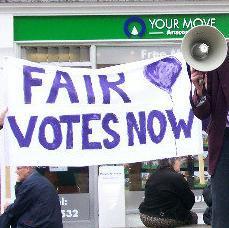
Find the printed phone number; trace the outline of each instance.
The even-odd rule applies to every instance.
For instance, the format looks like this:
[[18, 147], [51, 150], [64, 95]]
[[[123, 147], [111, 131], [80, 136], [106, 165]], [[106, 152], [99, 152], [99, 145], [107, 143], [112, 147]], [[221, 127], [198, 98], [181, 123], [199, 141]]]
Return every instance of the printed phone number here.
[[73, 210], [67, 209], [65, 210], [61, 210], [62, 216], [62, 218], [77, 218], [79, 215], [79, 213], [77, 209], [71, 209]]

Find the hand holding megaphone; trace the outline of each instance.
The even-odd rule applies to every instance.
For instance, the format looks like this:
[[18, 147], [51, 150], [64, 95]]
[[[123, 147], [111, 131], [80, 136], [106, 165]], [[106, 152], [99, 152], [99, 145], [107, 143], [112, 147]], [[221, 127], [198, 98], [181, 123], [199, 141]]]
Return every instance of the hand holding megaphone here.
[[198, 96], [202, 96], [203, 89], [207, 84], [207, 74], [206, 72], [202, 72], [197, 70], [193, 68], [191, 68], [191, 80], [196, 89]]

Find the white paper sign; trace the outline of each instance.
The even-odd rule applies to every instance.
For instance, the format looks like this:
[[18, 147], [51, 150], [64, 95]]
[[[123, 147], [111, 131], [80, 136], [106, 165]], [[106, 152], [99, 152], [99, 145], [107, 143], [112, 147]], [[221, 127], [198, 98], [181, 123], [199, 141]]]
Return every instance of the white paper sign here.
[[50, 166], [49, 169], [50, 172], [59, 172], [68, 171], [68, 167], [60, 167], [54, 166], [56, 167]]
[[124, 166], [100, 166], [99, 169], [98, 190], [99, 206], [99, 220], [100, 228], [108, 228], [121, 227], [125, 227], [125, 203], [124, 172]]
[[198, 154], [202, 151], [201, 122], [194, 117], [189, 101], [190, 83], [186, 68], [186, 64], [181, 55], [177, 54], [160, 59], [152, 59], [95, 70], [82, 68], [76, 69], [42, 65], [14, 58], [7, 58], [4, 64], [5, 74], [5, 81], [0, 84], [6, 86], [7, 95], [8, 115], [4, 125], [6, 144], [5, 151], [9, 156], [9, 163], [16, 165], [53, 166], [86, 166], [90, 165], [124, 163], [152, 160], [167, 157], [182, 156], [190, 154]]

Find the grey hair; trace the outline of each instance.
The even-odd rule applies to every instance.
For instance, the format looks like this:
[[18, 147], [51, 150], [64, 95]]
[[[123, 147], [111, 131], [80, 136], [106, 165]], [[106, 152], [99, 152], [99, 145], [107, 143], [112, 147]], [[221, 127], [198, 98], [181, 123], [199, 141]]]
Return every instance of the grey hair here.
[[176, 160], [180, 158], [177, 157], [172, 157], [174, 158], [166, 158], [159, 160], [158, 165], [158, 169], [171, 168], [173, 169], [173, 167], [175, 163]]

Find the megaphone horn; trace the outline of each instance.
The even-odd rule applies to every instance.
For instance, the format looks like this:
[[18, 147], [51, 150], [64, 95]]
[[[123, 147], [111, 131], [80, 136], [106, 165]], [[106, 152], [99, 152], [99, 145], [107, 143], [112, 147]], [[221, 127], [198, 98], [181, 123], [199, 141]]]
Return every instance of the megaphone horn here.
[[227, 55], [227, 44], [225, 39], [223, 35], [219, 30], [214, 27], [210, 26], [196, 26], [187, 32], [182, 41], [181, 48], [182, 53], [184, 58], [187, 63], [195, 69], [204, 72], [211, 71], [219, 67], [224, 61]]

